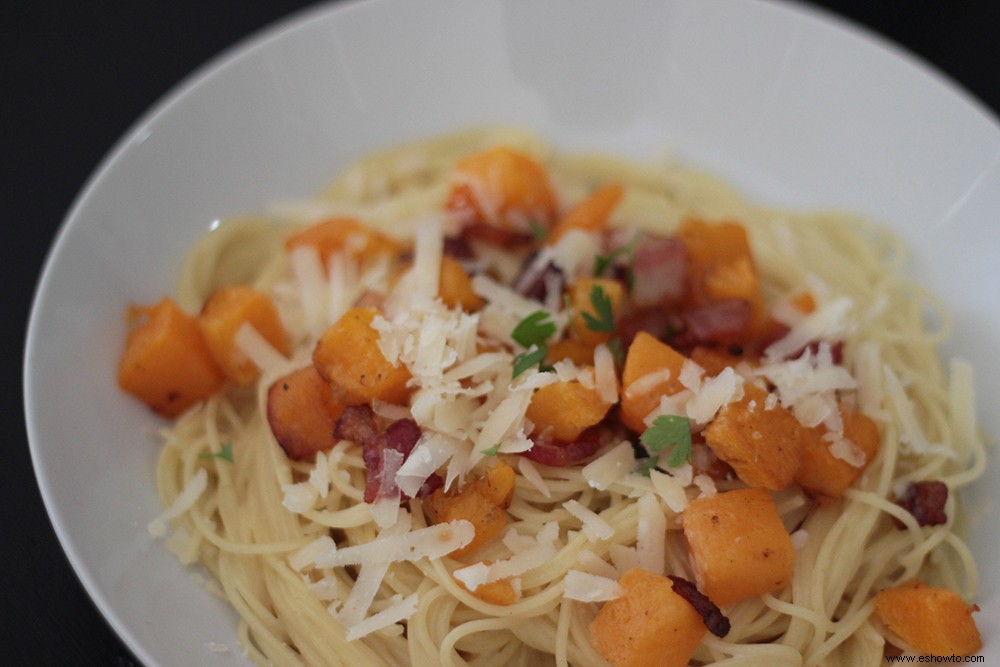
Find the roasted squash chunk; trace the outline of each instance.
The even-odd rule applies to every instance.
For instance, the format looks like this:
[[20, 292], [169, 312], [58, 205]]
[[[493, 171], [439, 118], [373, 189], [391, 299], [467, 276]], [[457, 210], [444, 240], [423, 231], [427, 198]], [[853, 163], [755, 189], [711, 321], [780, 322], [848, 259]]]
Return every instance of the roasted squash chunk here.
[[751, 315], [746, 331], [748, 337], [758, 336], [767, 329], [769, 323], [759, 286], [759, 280], [745, 228], [736, 222], [709, 223], [704, 221], [691, 219], [684, 222], [678, 230], [678, 235], [684, 243], [688, 258], [688, 304], [695, 306], [734, 298], [745, 301], [750, 305]]
[[198, 318], [198, 323], [213, 356], [228, 380], [240, 386], [247, 386], [257, 378], [259, 371], [253, 363], [240, 349], [236, 341], [239, 330], [245, 323], [251, 326], [280, 353], [288, 355], [290, 347], [288, 337], [274, 303], [268, 295], [248, 285], [231, 285], [216, 290], [204, 304]]
[[467, 520], [475, 527], [475, 534], [472, 542], [449, 554], [455, 558], [461, 558], [475, 551], [486, 544], [500, 533], [507, 524], [506, 509], [512, 501], [516, 474], [513, 468], [499, 460], [480, 477], [469, 481], [457, 492], [446, 492], [441, 489], [436, 490], [426, 498], [425, 505], [434, 523], [443, 523], [456, 520]]
[[565, 214], [560, 218], [547, 237], [546, 242], [550, 244], [555, 244], [572, 229], [587, 232], [597, 232], [605, 228], [614, 209], [620, 201], [624, 193], [624, 189], [619, 184], [609, 184], [599, 188], [575, 205]]
[[725, 606], [758, 595], [780, 590], [789, 584], [793, 573], [795, 554], [791, 539], [784, 527], [770, 493], [763, 489], [739, 489], [693, 500], [682, 514], [683, 531], [690, 550], [690, 558], [699, 589], [719, 606]]
[[[508, 606], [516, 602], [520, 599], [520, 591], [509, 578], [503, 578], [498, 580], [485, 583], [478, 586], [474, 591], [469, 591], [472, 595], [486, 603], [502, 606]], [[466, 590], [469, 590], [461, 580], [456, 580], [460, 587]], [[491, 564], [490, 561], [483, 561], [487, 565]]]
[[267, 398], [267, 417], [273, 436], [291, 460], [307, 459], [319, 451], [329, 451], [337, 441], [334, 432], [337, 419], [346, 407], [335, 400], [331, 394], [329, 384], [319, 375], [314, 366], [310, 365], [280, 378], [269, 387]]
[[512, 233], [531, 235], [533, 223], [545, 229], [550, 227], [555, 216], [557, 201], [546, 170], [533, 156], [505, 147], [496, 147], [468, 157], [458, 162], [455, 168], [454, 183], [445, 207], [458, 214], [469, 224], [482, 224]]
[[706, 442], [716, 455], [732, 467], [740, 478], [749, 486], [780, 490], [792, 482], [800, 466], [805, 430], [791, 412], [779, 405], [767, 406], [767, 391], [748, 383], [744, 387], [743, 399], [725, 405], [714, 419], [703, 431]]
[[914, 648], [924, 653], [936, 655], [971, 655], [979, 651], [982, 646], [980, 633], [971, 614], [979, 610], [977, 606], [968, 604], [956, 593], [948, 589], [932, 587], [918, 580], [913, 580], [898, 586], [880, 591], [875, 598], [874, 616], [894, 634]]
[[614, 336], [617, 321], [625, 295], [625, 287], [620, 281], [607, 278], [582, 278], [573, 282], [569, 289], [568, 300], [572, 315], [570, 330], [572, 338], [588, 345], [594, 346], [608, 341]]
[[671, 581], [665, 577], [634, 567], [620, 576], [619, 583], [625, 590], [624, 595], [604, 603], [590, 627], [590, 641], [599, 654], [615, 667], [685, 667], [707, 631], [702, 617], [689, 602], [674, 591]]
[[347, 405], [359, 405], [378, 400], [399, 404], [405, 403], [409, 395], [407, 384], [412, 376], [403, 364], [394, 365], [385, 358], [378, 345], [379, 334], [371, 325], [378, 311], [373, 307], [355, 307], [347, 312], [322, 335], [313, 352], [313, 362], [320, 375], [329, 383], [335, 399]]
[[171, 298], [165, 298], [153, 306], [135, 306], [129, 309], [129, 319], [140, 322], [129, 331], [118, 369], [118, 383], [121, 388], [144, 402], [160, 415], [172, 418], [216, 392], [224, 382], [223, 373], [214, 359], [195, 318], [184, 312]]
[[285, 247], [289, 252], [300, 246], [312, 246], [317, 250], [325, 268], [333, 253], [341, 252], [360, 262], [366, 261], [385, 253], [395, 255], [401, 253], [404, 248], [394, 240], [373, 230], [354, 218], [344, 217], [334, 217], [314, 224], [305, 228], [286, 239]]
[[640, 331], [635, 337], [627, 352], [622, 374], [622, 394], [620, 405], [622, 422], [635, 433], [643, 433], [646, 428], [645, 419], [660, 403], [661, 396], [674, 394], [684, 389], [679, 379], [686, 357], [669, 346], [644, 331]]
[[824, 437], [827, 432], [822, 426], [807, 430], [803, 440], [802, 459], [795, 480], [812, 495], [821, 498], [836, 498], [842, 496], [844, 492], [862, 473], [877, 453], [879, 446], [879, 433], [875, 422], [863, 414], [855, 411], [841, 409], [841, 415], [844, 425], [844, 438], [857, 449], [856, 453], [864, 458], [857, 464], [835, 455], [831, 448], [832, 442]]
[[444, 256], [441, 265], [439, 283], [439, 295], [444, 303], [451, 308], [460, 308], [467, 312], [473, 312], [483, 307], [485, 301], [473, 291], [471, 278], [460, 263], [452, 257]]
[[533, 432], [560, 442], [570, 442], [576, 440], [584, 430], [602, 421], [612, 405], [604, 400], [597, 388], [585, 386], [576, 380], [554, 382], [535, 390], [525, 415], [534, 425]]

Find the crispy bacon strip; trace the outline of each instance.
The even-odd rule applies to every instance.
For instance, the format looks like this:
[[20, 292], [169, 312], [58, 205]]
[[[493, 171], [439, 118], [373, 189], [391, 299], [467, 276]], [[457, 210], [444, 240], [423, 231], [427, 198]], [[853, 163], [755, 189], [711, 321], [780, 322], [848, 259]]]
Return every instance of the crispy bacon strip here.
[[685, 329], [683, 336], [686, 344], [707, 344], [730, 345], [740, 343], [745, 335], [745, 331], [750, 319], [751, 309], [750, 303], [742, 299], [725, 299], [711, 302], [682, 311], [681, 316]]
[[444, 239], [443, 251], [444, 255], [452, 257], [458, 260], [471, 260], [475, 259], [475, 252], [468, 238], [460, 236], [449, 236]]
[[[412, 419], [401, 419], [391, 423], [385, 429], [380, 429], [372, 409], [366, 405], [347, 407], [336, 423], [333, 434], [337, 438], [354, 442], [362, 447], [362, 456], [367, 469], [366, 485], [364, 495], [365, 502], [372, 503], [379, 497], [395, 490], [395, 480], [383, 480], [383, 472], [386, 467], [386, 451], [394, 451], [402, 455], [402, 463], [407, 458], [421, 437], [421, 429]], [[442, 484], [438, 475], [434, 474], [425, 483], [418, 494], [422, 497]], [[397, 465], [391, 467], [398, 469], [401, 462], [397, 461]]]
[[678, 302], [686, 291], [687, 261], [687, 252], [684, 243], [677, 237], [660, 237], [644, 234], [636, 244], [632, 262], [633, 280], [632, 299], [634, 304], [640, 308], [669, 306]]
[[562, 467], [581, 462], [591, 456], [599, 450], [602, 444], [601, 429], [598, 425], [583, 431], [578, 438], [570, 442], [556, 442], [537, 436], [532, 436], [533, 448], [521, 453], [521, 455], [535, 462], [555, 467]]
[[693, 582], [678, 576], [668, 575], [674, 591], [688, 602], [703, 618], [706, 626], [711, 633], [719, 637], [725, 637], [730, 629], [730, 621], [710, 599], [698, 590]]
[[[921, 526], [931, 526], [945, 524], [948, 518], [944, 509], [948, 496], [948, 486], [937, 479], [911, 483], [907, 486], [902, 496], [897, 500], [897, 504], [910, 512]], [[900, 522], [896, 522], [899, 528], [903, 527]]]

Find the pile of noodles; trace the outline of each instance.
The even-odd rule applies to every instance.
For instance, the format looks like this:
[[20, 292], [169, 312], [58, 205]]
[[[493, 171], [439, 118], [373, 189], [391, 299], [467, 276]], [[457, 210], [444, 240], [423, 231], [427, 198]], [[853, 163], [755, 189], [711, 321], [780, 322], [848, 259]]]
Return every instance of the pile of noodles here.
[[[886, 639], [871, 616], [873, 595], [880, 589], [916, 576], [973, 598], [977, 585], [976, 567], [960, 532], [957, 492], [983, 472], [986, 455], [974, 420], [971, 371], [967, 363], [942, 364], [937, 350], [952, 326], [945, 308], [933, 295], [902, 273], [906, 253], [895, 237], [853, 216], [830, 212], [804, 213], [758, 207], [715, 178], [664, 160], [641, 163], [603, 156], [563, 154], [520, 130], [494, 129], [459, 134], [389, 150], [356, 162], [313, 201], [277, 204], [267, 213], [228, 220], [197, 243], [185, 264], [175, 297], [194, 312], [217, 285], [248, 282], [274, 296], [296, 347], [288, 360], [261, 353], [262, 379], [252, 388], [227, 390], [184, 414], [165, 433], [155, 481], [171, 524], [167, 545], [186, 563], [199, 563], [216, 579], [209, 588], [226, 598], [239, 615], [239, 642], [256, 663], [279, 665], [605, 665], [588, 641], [588, 627], [602, 603], [566, 598], [566, 574], [574, 570], [612, 576], [635, 548], [640, 527], [639, 498], [653, 491], [648, 477], [630, 474], [601, 490], [588, 483], [578, 467], [519, 466], [515, 498], [508, 512], [509, 544], [547, 538], [551, 558], [519, 576], [521, 599], [508, 606], [487, 605], [460, 586], [451, 572], [480, 558], [510, 556], [502, 544], [464, 564], [447, 557], [330, 568], [308, 566], [310, 545], [331, 537], [339, 548], [367, 543], [385, 534], [362, 499], [366, 473], [359, 446], [345, 441], [310, 461], [290, 461], [272, 437], [264, 412], [267, 386], [284, 372], [308, 364], [317, 335], [367, 290], [385, 287], [386, 271], [343, 263], [332, 270], [319, 305], [306, 303], [317, 284], [291, 261], [281, 241], [294, 230], [329, 215], [351, 215], [396, 238], [411, 238], [420, 221], [440, 213], [456, 159], [489, 145], [505, 144], [534, 155], [547, 168], [562, 201], [575, 202], [600, 183], [621, 182], [626, 192], [611, 224], [669, 234], [684, 218], [739, 221], [746, 227], [767, 301], [807, 289], [822, 299], [850, 298], [850, 325], [844, 331], [844, 364], [860, 384], [851, 400], [878, 423], [882, 439], [877, 456], [843, 498], [820, 505], [795, 486], [775, 494], [776, 505], [797, 547], [794, 578], [785, 590], [743, 601], [724, 609], [732, 628], [724, 640], [708, 634], [693, 657], [696, 664], [857, 666], [880, 664]], [[950, 488], [946, 525], [922, 527], [892, 499], [907, 482], [940, 479]], [[666, 522], [664, 571], [693, 578], [676, 512], [660, 501]], [[612, 536], [594, 541], [582, 531], [580, 513], [565, 509], [574, 500], [613, 528]], [[344, 618], [355, 613], [354, 623], [402, 609], [403, 616], [349, 640]], [[346, 608], [363, 570], [378, 587], [361, 615]], [[416, 499], [403, 506], [410, 531], [428, 525]], [[229, 446], [233, 459], [210, 456]]]

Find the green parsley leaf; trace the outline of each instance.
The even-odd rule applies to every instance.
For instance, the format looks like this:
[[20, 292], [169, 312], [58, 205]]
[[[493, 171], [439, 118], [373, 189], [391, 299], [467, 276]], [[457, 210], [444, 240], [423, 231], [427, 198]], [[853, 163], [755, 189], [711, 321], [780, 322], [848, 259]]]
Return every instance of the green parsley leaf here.
[[486, 455], [492, 456], [498, 453], [502, 443], [498, 443], [493, 446], [486, 449], [481, 450], [482, 453]]
[[613, 264], [615, 259], [627, 250], [624, 246], [616, 249], [605, 255], [596, 255], [595, 260], [594, 270], [593, 272], [595, 277], [601, 277]]
[[635, 472], [645, 477], [650, 477], [652, 469], [655, 469], [658, 463], [658, 459], [654, 457], [650, 457], [642, 460], [639, 464]]
[[521, 374], [534, 366], [539, 365], [540, 370], [545, 370], [541, 365], [548, 353], [548, 348], [544, 345], [534, 346], [528, 350], [516, 356], [513, 361], [512, 379], [517, 377]]
[[628, 256], [627, 279], [630, 283], [634, 280], [632, 268], [632, 258], [636, 246], [641, 235], [637, 232], [628, 243], [613, 250], [609, 253], [605, 255], [598, 255], [595, 257], [594, 276], [599, 277], [612, 266], [617, 258], [626, 255]]
[[591, 331], [611, 333], [615, 332], [615, 326], [613, 310], [611, 300], [600, 284], [594, 284], [590, 293], [590, 301], [596, 315], [586, 312], [580, 313], [586, 325]]
[[549, 232], [537, 219], [533, 219], [529, 222], [531, 235], [535, 241], [542, 242], [546, 240]]
[[640, 437], [642, 444], [652, 453], [657, 453], [669, 449], [668, 463], [669, 467], [677, 467], [691, 460], [692, 450], [692, 443], [690, 423], [687, 418], [676, 415], [660, 415], [654, 419], [652, 425], [645, 430]]
[[519, 322], [512, 331], [511, 335], [514, 340], [525, 348], [529, 348], [534, 345], [541, 345], [556, 332], [557, 326], [549, 319], [550, 315], [545, 311], [540, 310], [532, 313]]
[[233, 446], [231, 441], [227, 441], [222, 447], [219, 452], [204, 452], [199, 455], [198, 459], [209, 459], [216, 458], [225, 460], [231, 463], [234, 463]]

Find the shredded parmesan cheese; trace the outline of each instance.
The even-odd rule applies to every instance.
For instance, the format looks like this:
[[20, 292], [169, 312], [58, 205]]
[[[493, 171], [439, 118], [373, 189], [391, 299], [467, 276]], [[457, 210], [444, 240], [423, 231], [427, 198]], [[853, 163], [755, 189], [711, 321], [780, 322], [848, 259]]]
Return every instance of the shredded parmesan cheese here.
[[904, 451], [915, 454], [937, 454], [951, 458], [955, 456], [954, 451], [938, 443], [933, 443], [928, 440], [914, 413], [912, 405], [899, 378], [889, 366], [885, 365], [883, 369], [884, 385], [889, 406], [896, 417], [896, 421], [900, 427], [900, 441]]
[[244, 322], [239, 328], [235, 336], [235, 343], [239, 350], [264, 374], [277, 374], [287, 367], [289, 361], [275, 348], [248, 322]]
[[639, 566], [646, 570], [655, 574], [663, 574], [665, 566], [665, 550], [666, 520], [656, 496], [652, 494], [645, 494], [639, 498], [637, 503], [638, 515], [638, 523], [636, 549]]
[[167, 522], [189, 510], [197, 501], [208, 486], [208, 473], [200, 467], [187, 483], [182, 491], [168, 508], [162, 512], [147, 525], [148, 533], [154, 538], [160, 538], [165, 536], [167, 532]]
[[848, 315], [853, 303], [850, 298], [841, 297], [821, 306], [795, 323], [786, 335], [765, 349], [765, 356], [773, 360], [781, 360], [799, 352], [813, 341], [834, 340], [844, 335], [848, 330], [850, 321]]
[[[474, 528], [470, 522], [463, 520], [423, 527], [404, 534], [379, 538], [368, 543], [341, 548], [331, 548], [316, 557], [314, 563], [316, 567], [328, 568], [350, 565], [359, 565], [363, 563], [413, 561], [425, 558], [439, 558], [468, 544], [474, 536]], [[396, 525], [404, 524], [401, 520]]]
[[576, 570], [568, 570], [564, 579], [564, 597], [575, 600], [586, 602], [597, 602], [615, 599], [624, 594], [625, 590], [617, 581], [605, 577]]
[[605, 490], [635, 469], [636, 465], [634, 453], [631, 443], [623, 441], [607, 452], [585, 466], [581, 472], [591, 487], [601, 490]]
[[618, 384], [614, 358], [609, 348], [604, 343], [596, 347], [594, 351], [594, 367], [595, 383], [601, 398], [605, 402], [612, 405], [618, 401]]
[[563, 503], [563, 508], [582, 522], [582, 529], [589, 541], [594, 542], [610, 539], [614, 534], [614, 528], [596, 513], [574, 499], [572, 499]]

